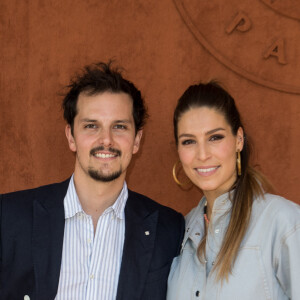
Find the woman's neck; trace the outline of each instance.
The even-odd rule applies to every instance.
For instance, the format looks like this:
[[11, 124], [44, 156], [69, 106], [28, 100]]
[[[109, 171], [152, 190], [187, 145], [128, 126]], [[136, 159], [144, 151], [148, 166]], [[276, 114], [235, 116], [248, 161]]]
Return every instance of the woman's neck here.
[[218, 197], [228, 192], [229, 191], [225, 191], [222, 193], [217, 193], [214, 191], [210, 191], [208, 192], [204, 192], [204, 196], [205, 196], [207, 203], [207, 205], [206, 214], [209, 221], [211, 218], [212, 213], [215, 201]]

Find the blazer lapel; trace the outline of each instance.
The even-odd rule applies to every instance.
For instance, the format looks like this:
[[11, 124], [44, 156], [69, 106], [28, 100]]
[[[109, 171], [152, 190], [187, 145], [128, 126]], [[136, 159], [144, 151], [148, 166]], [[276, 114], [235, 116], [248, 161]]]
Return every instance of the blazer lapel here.
[[32, 245], [34, 268], [36, 283], [36, 298], [45, 300], [54, 299], [57, 291], [60, 273], [60, 269], [62, 252], [64, 228], [64, 209], [63, 202], [68, 186], [69, 180], [68, 180], [60, 184], [52, 185], [47, 188], [42, 190], [42, 193], [37, 192], [35, 196], [34, 209], [33, 238]]
[[122, 260], [119, 279], [117, 295], [117, 300], [133, 300], [141, 298], [144, 285], [148, 272], [155, 243], [156, 230], [159, 212], [155, 210], [146, 209], [143, 203], [143, 199], [136, 199], [133, 192], [129, 191], [129, 195], [125, 209], [125, 237]]

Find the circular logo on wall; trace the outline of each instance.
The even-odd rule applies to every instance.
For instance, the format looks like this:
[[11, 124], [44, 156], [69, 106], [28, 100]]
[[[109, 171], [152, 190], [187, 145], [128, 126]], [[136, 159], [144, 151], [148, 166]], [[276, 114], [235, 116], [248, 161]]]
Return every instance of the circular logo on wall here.
[[300, 44], [300, 0], [233, 0], [229, 1], [217, 0], [173, 0], [184, 22], [195, 37], [216, 59], [236, 73], [250, 80], [266, 87], [289, 93], [300, 94]]

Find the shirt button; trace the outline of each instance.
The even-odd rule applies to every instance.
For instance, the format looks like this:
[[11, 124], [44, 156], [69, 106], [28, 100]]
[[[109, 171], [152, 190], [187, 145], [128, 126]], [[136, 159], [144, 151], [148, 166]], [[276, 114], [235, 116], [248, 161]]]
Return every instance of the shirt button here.
[[27, 295], [25, 295], [24, 298], [24, 300], [30, 300], [30, 297]]
[[199, 291], [196, 291], [195, 295], [197, 296], [195, 297], [199, 297], [200, 293]]
[[218, 234], [220, 230], [218, 228], [217, 230], [216, 228], [215, 233]]
[[92, 273], [90, 276], [90, 279], [94, 279], [94, 275]]
[[89, 238], [88, 237], [87, 241], [90, 245], [91, 242], [91, 239]]

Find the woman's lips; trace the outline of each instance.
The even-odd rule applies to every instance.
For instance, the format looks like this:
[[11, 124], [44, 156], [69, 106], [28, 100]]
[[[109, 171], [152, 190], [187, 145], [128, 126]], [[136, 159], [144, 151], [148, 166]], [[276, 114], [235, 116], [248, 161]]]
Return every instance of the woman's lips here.
[[215, 173], [220, 166], [212, 166], [214, 167], [208, 166], [210, 167], [205, 167], [195, 168], [195, 169], [199, 175], [204, 176], [209, 176]]

